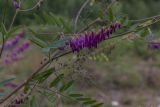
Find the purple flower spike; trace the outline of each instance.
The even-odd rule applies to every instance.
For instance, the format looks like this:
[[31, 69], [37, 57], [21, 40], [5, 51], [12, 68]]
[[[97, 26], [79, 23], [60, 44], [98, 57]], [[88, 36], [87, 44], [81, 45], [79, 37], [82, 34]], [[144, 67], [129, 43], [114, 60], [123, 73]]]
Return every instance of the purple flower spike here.
[[160, 44], [148, 44], [148, 48], [155, 49], [160, 49]]
[[17, 0], [13, 0], [13, 5], [17, 11], [17, 9], [20, 9], [20, 4]]
[[5, 84], [5, 87], [12, 88], [13, 89], [17, 87], [17, 85], [13, 83], [9, 83]]
[[69, 45], [73, 52], [79, 52], [81, 49], [86, 48], [93, 48], [91, 47], [97, 48], [97, 45], [101, 42], [105, 40], [110, 37], [111, 34], [122, 27], [120, 23], [117, 22], [113, 24], [107, 29], [102, 29], [97, 33], [92, 32], [87, 35], [88, 34], [81, 34], [83, 35], [77, 38], [74, 38], [69, 41]]
[[21, 104], [21, 99], [16, 99], [15, 102], [17, 104]]
[[26, 50], [29, 48], [30, 44], [30, 42], [26, 42], [24, 43], [19, 47], [14, 50], [13, 51], [9, 56], [8, 54], [4, 60], [4, 63], [7, 64], [9, 64], [13, 62], [18, 60], [19, 53], [20, 54], [21, 54]]
[[15, 46], [24, 36], [24, 32], [20, 32], [22, 33], [17, 34], [16, 37], [10, 40], [6, 41], [4, 47], [5, 49], [9, 49]]

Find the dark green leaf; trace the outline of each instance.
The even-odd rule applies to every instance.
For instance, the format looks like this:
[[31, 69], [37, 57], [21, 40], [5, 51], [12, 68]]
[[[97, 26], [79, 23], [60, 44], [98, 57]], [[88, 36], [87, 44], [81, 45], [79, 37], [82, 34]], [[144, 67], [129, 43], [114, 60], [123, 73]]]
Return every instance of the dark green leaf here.
[[92, 99], [90, 98], [77, 98], [78, 101], [90, 101]]
[[76, 93], [73, 93], [68, 95], [71, 97], [82, 97], [84, 95]]
[[65, 43], [71, 38], [66, 36], [64, 38], [57, 41], [56, 41], [47, 48], [52, 48], [50, 49], [54, 48], [58, 48], [65, 45]]
[[42, 39], [38, 38], [38, 34], [31, 29], [29, 27], [28, 30], [35, 36], [31, 36], [29, 39], [35, 44], [42, 48], [46, 47], [47, 45]]
[[54, 69], [52, 68], [49, 69], [35, 76], [33, 79], [34, 80], [38, 81], [40, 83], [44, 82], [54, 71]]
[[83, 102], [84, 105], [90, 105], [95, 103], [97, 101], [95, 100], [91, 100]]
[[104, 104], [102, 103], [98, 103], [91, 106], [92, 107], [100, 107]]
[[148, 35], [149, 33], [150, 32], [146, 29], [145, 29], [140, 33], [141, 37], [144, 37]]
[[1, 29], [0, 29], [2, 33], [2, 34], [6, 34], [7, 32], [5, 25], [2, 23], [1, 24]]
[[35, 14], [34, 15], [34, 16], [37, 22], [40, 23], [44, 23], [44, 21], [39, 15]]
[[11, 34], [12, 36], [12, 32], [13, 33], [20, 29], [22, 26], [15, 26], [17, 27], [13, 27], [8, 33], [7, 31], [6, 38], [7, 40], [10, 36]]
[[25, 94], [26, 93], [29, 91], [30, 87], [28, 84], [26, 85], [25, 86], [23, 90]]
[[64, 78], [64, 74], [61, 74], [53, 80], [50, 85], [50, 88], [55, 86]]
[[64, 85], [60, 88], [60, 92], [63, 92], [70, 88], [73, 84], [75, 82], [72, 80], [70, 81], [66, 84]]
[[114, 19], [112, 8], [109, 8], [108, 14], [110, 22], [111, 21], [115, 20]]
[[30, 106], [31, 107], [39, 107], [39, 105], [34, 95], [31, 101]]

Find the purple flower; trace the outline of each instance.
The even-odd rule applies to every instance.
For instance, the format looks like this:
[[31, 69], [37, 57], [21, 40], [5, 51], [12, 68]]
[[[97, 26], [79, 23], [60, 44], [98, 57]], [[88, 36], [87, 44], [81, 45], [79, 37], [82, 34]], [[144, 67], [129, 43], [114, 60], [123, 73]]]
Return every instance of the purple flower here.
[[29, 42], [26, 42], [22, 44], [23, 45], [15, 49], [13, 53], [12, 52], [12, 56], [14, 53], [15, 55], [19, 54], [23, 52], [27, 49], [29, 48], [30, 44]]
[[22, 104], [24, 102], [23, 99], [16, 99], [15, 102], [15, 104]]
[[16, 88], [18, 86], [16, 84], [12, 83], [9, 83], [5, 84], [5, 87], [12, 88]]
[[13, 5], [15, 8], [16, 9], [20, 9], [20, 4], [17, 0], [13, 0]]
[[148, 48], [155, 49], [160, 49], [160, 44], [156, 43], [158, 44], [148, 44]]
[[19, 47], [14, 50], [13, 51], [9, 56], [8, 54], [4, 61], [5, 64], [9, 64], [13, 62], [18, 60], [18, 55], [22, 53], [27, 49], [29, 48], [30, 44], [30, 42], [26, 42], [24, 43]]
[[121, 28], [121, 24], [117, 22], [113, 24], [107, 29], [103, 29], [103, 28], [97, 33], [92, 32], [87, 35], [88, 34], [83, 34], [79, 37], [74, 38], [69, 41], [69, 45], [73, 52], [79, 52], [81, 49], [86, 48], [93, 48], [91, 47], [97, 48], [97, 45], [101, 42], [105, 40], [110, 37], [111, 34], [117, 30]]
[[24, 32], [20, 32], [22, 33], [17, 34], [15, 38], [12, 39], [5, 42], [4, 49], [8, 49], [13, 47], [14, 46], [24, 37]]

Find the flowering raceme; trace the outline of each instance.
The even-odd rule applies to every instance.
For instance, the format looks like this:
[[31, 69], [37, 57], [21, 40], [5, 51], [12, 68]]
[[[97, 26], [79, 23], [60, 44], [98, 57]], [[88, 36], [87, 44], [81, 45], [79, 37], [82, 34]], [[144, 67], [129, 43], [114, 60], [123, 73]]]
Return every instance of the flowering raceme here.
[[20, 8], [20, 4], [17, 0], [13, 0], [13, 6], [14, 6], [16, 10]]
[[4, 63], [6, 64], [10, 64], [12, 62], [17, 60], [18, 59], [18, 55], [22, 53], [27, 49], [29, 48], [30, 44], [29, 42], [26, 42], [24, 43], [19, 47], [14, 50], [13, 51], [12, 53], [5, 58]]
[[9, 49], [15, 46], [24, 36], [24, 32], [22, 32], [18, 34], [17, 33], [16, 37], [10, 40], [6, 41], [4, 45], [4, 49]]
[[160, 49], [160, 44], [156, 43], [158, 44], [148, 44], [148, 48], [155, 49]]
[[114, 23], [107, 29], [102, 28], [98, 33], [91, 32], [89, 35], [85, 34], [81, 34], [83, 35], [80, 37], [74, 38], [69, 41], [69, 45], [73, 52], [79, 52], [81, 49], [86, 48], [93, 48], [91, 47], [97, 48], [97, 45], [101, 42], [105, 40], [110, 37], [110, 35], [118, 29], [119, 29], [123, 26], [119, 23], [118, 22]]

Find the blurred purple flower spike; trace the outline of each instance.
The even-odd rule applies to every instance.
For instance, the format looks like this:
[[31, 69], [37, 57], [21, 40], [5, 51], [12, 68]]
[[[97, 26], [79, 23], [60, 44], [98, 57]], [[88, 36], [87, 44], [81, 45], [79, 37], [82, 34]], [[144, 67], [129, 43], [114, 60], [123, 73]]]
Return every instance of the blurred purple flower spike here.
[[148, 44], [148, 48], [153, 49], [160, 49], [160, 44]]
[[82, 35], [81, 37], [77, 37], [70, 40], [69, 42], [70, 48], [71, 48], [73, 52], [78, 52], [82, 49], [86, 47], [86, 48], [90, 48], [92, 47], [97, 48], [98, 44], [103, 41], [110, 37], [111, 34], [122, 27], [122, 25], [120, 23], [116, 22], [117, 23], [113, 23], [108, 29], [103, 29], [103, 28], [97, 33], [92, 32], [88, 35], [86, 34], [82, 34]]
[[17, 85], [13, 83], [9, 83], [5, 84], [5, 87], [12, 88], [13, 89], [17, 87]]
[[19, 47], [14, 50], [13, 51], [13, 52], [4, 59], [4, 63], [7, 64], [11, 64], [13, 62], [18, 60], [18, 55], [24, 52], [25, 50], [29, 48], [30, 44], [30, 42], [26, 42], [24, 43]]
[[13, 5], [17, 11], [17, 9], [20, 9], [20, 4], [17, 0], [13, 0]]
[[5, 49], [7, 49], [11, 48], [17, 44], [24, 36], [24, 32], [22, 32], [18, 34], [17, 33], [16, 37], [10, 40], [6, 41], [5, 45], [4, 46]]

